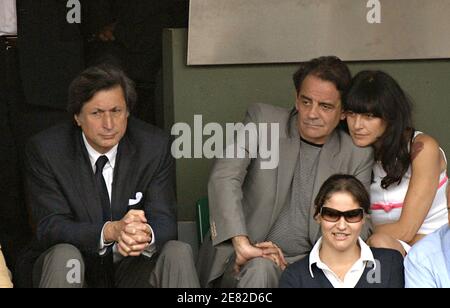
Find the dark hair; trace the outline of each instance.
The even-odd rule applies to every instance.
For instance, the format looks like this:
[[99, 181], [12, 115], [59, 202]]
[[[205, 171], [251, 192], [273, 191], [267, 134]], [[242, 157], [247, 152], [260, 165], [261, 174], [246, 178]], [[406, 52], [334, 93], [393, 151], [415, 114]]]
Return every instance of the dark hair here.
[[[322, 57], [316, 58], [302, 64], [294, 74], [293, 76], [293, 80], [297, 95], [299, 95], [303, 81], [310, 75], [316, 76], [322, 80], [333, 83], [340, 94], [342, 100], [343, 99], [351, 83], [351, 73], [347, 65], [336, 56], [326, 56]], [[290, 113], [289, 120], [286, 127], [287, 134], [290, 135], [290, 130], [291, 122], [298, 113], [297, 109], [294, 107]]]
[[307, 76], [312, 75], [317, 77], [325, 81], [328, 81], [334, 84], [339, 92], [342, 98], [348, 89], [351, 82], [351, 74], [349, 69], [346, 64], [337, 57], [333, 56], [326, 56], [313, 59], [308, 62], [302, 64], [294, 74], [293, 79], [297, 94], [299, 93], [304, 80]]
[[339, 174], [335, 174], [326, 180], [321, 187], [315, 199], [315, 212], [314, 217], [317, 217], [320, 213], [320, 212], [326, 201], [330, 199], [334, 193], [341, 192], [345, 192], [349, 194], [353, 197], [354, 201], [359, 204], [366, 214], [369, 214], [370, 208], [370, 198], [368, 193], [366, 189], [362, 183], [354, 176], [350, 175]]
[[68, 106], [67, 109], [71, 115], [78, 115], [81, 111], [86, 102], [87, 102], [94, 97], [96, 93], [105, 90], [109, 90], [118, 86], [122, 88], [125, 98], [128, 110], [132, 110], [137, 99], [137, 96], [134, 83], [123, 71], [111, 65], [106, 64], [102, 64], [97, 66], [91, 67], [82, 72], [71, 84], [69, 88]]
[[386, 130], [380, 138], [380, 146], [375, 147], [375, 159], [381, 162], [383, 168], [387, 174], [383, 179], [381, 183], [382, 188], [387, 189], [392, 183], [400, 183], [404, 175], [407, 171], [411, 163], [409, 147], [412, 140], [413, 130], [411, 101], [395, 80], [387, 74], [381, 71], [362, 71], [355, 76], [349, 91], [344, 100], [344, 110], [356, 113], [370, 113], [382, 119], [386, 122]]

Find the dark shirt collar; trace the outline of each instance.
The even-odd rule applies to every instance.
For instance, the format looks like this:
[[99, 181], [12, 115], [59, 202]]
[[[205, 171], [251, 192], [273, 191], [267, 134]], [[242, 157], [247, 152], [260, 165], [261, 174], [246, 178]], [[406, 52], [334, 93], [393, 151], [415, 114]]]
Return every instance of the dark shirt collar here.
[[316, 144], [308, 141], [301, 137], [300, 136], [300, 140], [305, 143], [314, 147], [321, 148], [323, 148], [324, 145], [322, 144]]

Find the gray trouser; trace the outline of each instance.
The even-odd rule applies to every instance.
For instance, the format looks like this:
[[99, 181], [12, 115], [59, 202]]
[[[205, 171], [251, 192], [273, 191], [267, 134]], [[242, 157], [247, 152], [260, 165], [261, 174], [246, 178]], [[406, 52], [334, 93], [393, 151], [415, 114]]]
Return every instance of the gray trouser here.
[[233, 269], [234, 263], [233, 257], [227, 265], [224, 275], [223, 275], [220, 283], [220, 287], [225, 288], [277, 288], [278, 286], [282, 271], [274, 262], [263, 258], [256, 258], [251, 260], [243, 266], [238, 274], [235, 274]]
[[[191, 248], [188, 244], [177, 241], [169, 241], [163, 248], [160, 254], [156, 257], [148, 258], [144, 256], [136, 257], [129, 257], [122, 260], [115, 267], [115, 287], [146, 287], [169, 288], [199, 288], [199, 283], [196, 271]], [[85, 280], [85, 263], [82, 255], [76, 247], [66, 244], [60, 244], [53, 247], [40, 256], [34, 266], [33, 273], [33, 283], [35, 287], [46, 288], [79, 288], [88, 286]]]

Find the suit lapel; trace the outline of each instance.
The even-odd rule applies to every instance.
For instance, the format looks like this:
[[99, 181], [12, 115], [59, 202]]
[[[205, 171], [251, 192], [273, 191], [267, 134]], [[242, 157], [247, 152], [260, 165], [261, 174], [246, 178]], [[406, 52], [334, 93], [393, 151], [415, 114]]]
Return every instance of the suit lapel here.
[[275, 204], [271, 220], [271, 226], [274, 224], [280, 213], [283, 207], [286, 203], [286, 199], [290, 197], [289, 193], [299, 153], [299, 139], [298, 135], [297, 122], [294, 117], [290, 122], [290, 134], [285, 138], [280, 138], [280, 146], [279, 151], [280, 153], [277, 177], [277, 182]]
[[[313, 202], [317, 195], [322, 185], [329, 177], [337, 172], [336, 166], [337, 162], [335, 158], [336, 154], [340, 151], [340, 141], [339, 136], [336, 130], [332, 134], [329, 141], [324, 145], [320, 154], [316, 177], [314, 182], [313, 193]], [[312, 203], [310, 210], [310, 220], [309, 224], [310, 230], [309, 229], [310, 239], [313, 245], [317, 241], [320, 235], [320, 230], [319, 226], [313, 217], [315, 211], [315, 207]]]
[[77, 129], [77, 130], [74, 134], [75, 148], [73, 162], [71, 165], [72, 170], [71, 174], [72, 174], [74, 184], [78, 191], [78, 194], [85, 207], [89, 217], [92, 222], [99, 222], [103, 220], [102, 215], [102, 207], [97, 205], [101, 204], [99, 194], [96, 190], [95, 186], [94, 175], [87, 151], [83, 142], [81, 131]]
[[128, 202], [130, 197], [134, 197], [132, 193], [137, 193], [132, 190], [136, 187], [135, 183], [137, 180], [137, 175], [133, 173], [137, 170], [136, 167], [137, 162], [134, 156], [136, 151], [134, 146], [126, 135], [125, 135], [119, 145], [116, 164], [114, 172], [114, 179], [112, 187], [112, 200], [111, 204], [112, 208], [113, 220], [120, 220], [127, 211]]

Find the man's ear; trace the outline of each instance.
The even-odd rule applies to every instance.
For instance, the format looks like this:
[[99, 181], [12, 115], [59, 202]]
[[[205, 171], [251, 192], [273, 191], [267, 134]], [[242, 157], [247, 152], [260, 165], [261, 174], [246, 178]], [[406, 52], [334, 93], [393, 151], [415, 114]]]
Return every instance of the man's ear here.
[[299, 94], [296, 90], [295, 92], [295, 107], [298, 112], [299, 110]]
[[341, 114], [340, 118], [341, 120], [345, 120], [346, 119], [346, 115], [345, 111], [342, 111]]
[[81, 126], [81, 124], [78, 118], [78, 115], [74, 115], [74, 119], [76, 123], [80, 128]]

